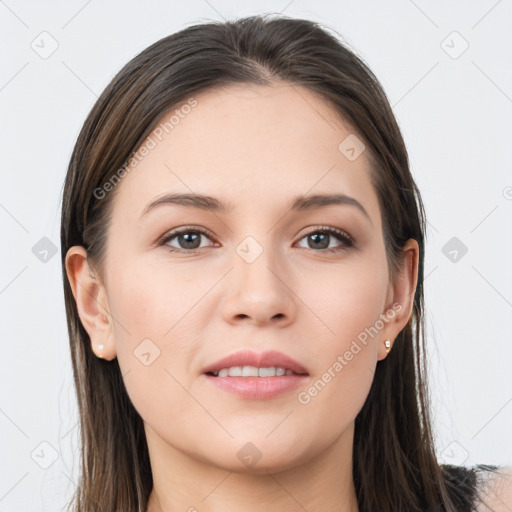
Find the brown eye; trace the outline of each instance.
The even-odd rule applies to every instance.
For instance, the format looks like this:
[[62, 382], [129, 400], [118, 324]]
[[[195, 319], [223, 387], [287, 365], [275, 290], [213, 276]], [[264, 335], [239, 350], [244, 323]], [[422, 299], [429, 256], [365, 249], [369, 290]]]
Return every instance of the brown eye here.
[[[330, 252], [334, 252], [346, 249], [353, 246], [354, 244], [350, 236], [343, 231], [335, 228], [325, 227], [317, 228], [317, 231], [312, 232], [303, 237], [301, 240], [307, 239], [307, 249], [316, 249]], [[336, 246], [331, 245], [333, 238], [338, 240], [341, 243]]]
[[180, 251], [185, 252], [192, 251], [206, 246], [201, 244], [203, 238], [210, 240], [210, 237], [202, 230], [186, 228], [181, 230], [172, 232], [162, 240], [161, 245], [165, 245], [172, 251]]
[[175, 236], [176, 239], [181, 248], [186, 249], [195, 249], [200, 247], [201, 237], [202, 235], [196, 232], [189, 232], [181, 234]]

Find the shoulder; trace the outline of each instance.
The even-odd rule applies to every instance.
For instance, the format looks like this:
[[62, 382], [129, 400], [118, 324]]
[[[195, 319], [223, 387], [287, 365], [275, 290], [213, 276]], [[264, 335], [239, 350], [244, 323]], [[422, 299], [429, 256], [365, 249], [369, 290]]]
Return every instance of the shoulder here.
[[475, 504], [475, 512], [510, 512], [512, 509], [512, 466], [506, 466], [497, 468], [491, 471], [486, 470], [484, 466], [477, 466], [478, 471], [477, 490], [478, 495]]

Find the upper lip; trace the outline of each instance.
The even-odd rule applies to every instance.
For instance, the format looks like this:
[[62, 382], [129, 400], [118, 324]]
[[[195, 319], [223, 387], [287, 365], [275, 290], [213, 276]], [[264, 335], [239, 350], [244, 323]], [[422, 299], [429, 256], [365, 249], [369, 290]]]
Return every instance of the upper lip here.
[[287, 355], [277, 351], [266, 351], [261, 353], [257, 353], [252, 351], [243, 351], [234, 353], [215, 362], [204, 368], [203, 373], [216, 373], [221, 369], [239, 366], [250, 366], [260, 368], [266, 368], [270, 367], [283, 368], [298, 374], [308, 374], [307, 370], [299, 363]]

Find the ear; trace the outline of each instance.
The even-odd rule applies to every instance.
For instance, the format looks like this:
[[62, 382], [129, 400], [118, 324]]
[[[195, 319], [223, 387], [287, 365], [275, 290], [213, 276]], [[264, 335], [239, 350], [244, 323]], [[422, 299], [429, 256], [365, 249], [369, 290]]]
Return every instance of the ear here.
[[108, 303], [106, 288], [89, 264], [85, 248], [81, 246], [73, 246], [67, 252], [65, 260], [66, 273], [76, 302], [79, 316], [83, 326], [89, 335], [93, 351], [97, 357], [109, 360], [114, 359], [117, 355], [115, 347], [113, 325]]
[[419, 245], [415, 239], [409, 239], [404, 246], [403, 251], [403, 263], [395, 279], [394, 283], [390, 283], [387, 300], [387, 306], [382, 316], [386, 318], [379, 340], [378, 353], [378, 360], [382, 360], [387, 356], [388, 352], [385, 347], [384, 340], [389, 339], [392, 344], [402, 329], [406, 326], [410, 319], [414, 304], [414, 298], [417, 285], [419, 264]]

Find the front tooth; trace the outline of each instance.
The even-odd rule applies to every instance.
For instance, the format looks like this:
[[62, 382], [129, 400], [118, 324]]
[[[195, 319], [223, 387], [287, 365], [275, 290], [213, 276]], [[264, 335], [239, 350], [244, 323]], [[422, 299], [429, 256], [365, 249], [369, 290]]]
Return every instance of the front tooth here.
[[249, 366], [237, 367], [224, 368], [219, 370], [216, 376], [221, 377], [269, 377], [289, 375], [293, 375], [292, 371], [282, 368], [270, 367], [260, 368]]
[[272, 377], [276, 376], [276, 368], [274, 367], [270, 367], [266, 368], [259, 368], [258, 373], [259, 377]]
[[249, 366], [244, 366], [242, 369], [242, 373], [240, 374], [244, 377], [258, 377], [258, 368], [256, 367]]
[[231, 377], [238, 377], [242, 376], [242, 367], [238, 367], [238, 366], [236, 367], [231, 367], [230, 366], [228, 375]]

